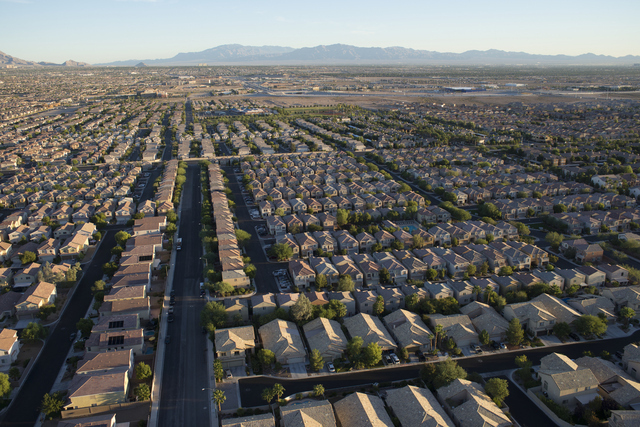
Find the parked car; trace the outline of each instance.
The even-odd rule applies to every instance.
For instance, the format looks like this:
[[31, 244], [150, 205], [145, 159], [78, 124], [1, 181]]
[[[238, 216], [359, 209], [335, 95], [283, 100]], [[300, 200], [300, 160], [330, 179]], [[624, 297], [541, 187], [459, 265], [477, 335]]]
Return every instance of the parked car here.
[[500, 348], [503, 349], [507, 349], [507, 347], [505, 343], [500, 343]]
[[400, 364], [400, 361], [398, 357], [395, 353], [391, 353], [390, 356], [393, 364]]
[[327, 369], [330, 373], [335, 373], [336, 371], [333, 363], [332, 362], [328, 362], [326, 365]]
[[225, 372], [226, 378], [229, 379], [233, 377], [232, 373], [230, 369], [226, 369]]
[[500, 343], [494, 341], [491, 345], [493, 349], [497, 350], [500, 349]]
[[165, 344], [169, 344], [170, 342], [170, 335], [167, 335], [165, 338]]
[[579, 335], [573, 332], [569, 334], [569, 337], [577, 341], [580, 341], [580, 339]]
[[475, 352], [478, 354], [482, 354], [483, 352], [480, 346], [476, 345], [475, 348]]
[[76, 334], [78, 333], [74, 332], [70, 334], [70, 341], [73, 342], [75, 340], [76, 336]]

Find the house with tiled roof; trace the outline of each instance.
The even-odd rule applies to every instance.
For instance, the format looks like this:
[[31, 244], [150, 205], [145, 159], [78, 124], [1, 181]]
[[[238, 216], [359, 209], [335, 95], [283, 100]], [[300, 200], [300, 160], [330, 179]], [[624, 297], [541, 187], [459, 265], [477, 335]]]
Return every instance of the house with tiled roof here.
[[308, 401], [287, 406], [280, 407], [280, 415], [282, 427], [310, 427], [314, 426], [321, 427], [336, 427], [336, 422], [332, 405], [328, 400], [321, 401]]
[[319, 317], [304, 325], [303, 330], [310, 348], [319, 350], [324, 360], [330, 362], [341, 357], [347, 346], [347, 339], [342, 331], [341, 326], [337, 321], [331, 320], [325, 318]]
[[441, 314], [432, 314], [429, 319], [432, 327], [434, 328], [440, 325], [446, 333], [446, 336], [452, 338], [459, 348], [479, 343], [479, 337], [468, 315], [462, 314], [458, 314], [446, 316]]
[[399, 420], [402, 426], [431, 427], [455, 427], [455, 425], [430, 390], [409, 385], [401, 388], [389, 389], [385, 400], [387, 405]]
[[544, 293], [527, 302], [508, 304], [503, 311], [505, 318], [509, 321], [515, 317], [519, 319], [523, 329], [527, 329], [536, 336], [539, 333], [547, 333], [552, 330], [555, 324], [561, 322], [570, 323], [582, 315], [580, 313], [556, 297]]
[[378, 344], [383, 351], [388, 350], [393, 350], [397, 348], [397, 344], [384, 326], [382, 322], [379, 318], [363, 313], [356, 314], [357, 315], [344, 319], [344, 325], [352, 338], [359, 335], [363, 340], [363, 346], [366, 346], [370, 343], [374, 342]]
[[400, 347], [412, 352], [419, 350], [425, 352], [430, 350], [431, 348], [433, 334], [422, 320], [420, 316], [412, 312], [406, 310], [400, 309], [389, 314], [383, 318], [383, 322]]
[[357, 427], [368, 427], [372, 426], [381, 427], [393, 427], [394, 425], [385, 408], [384, 403], [380, 397], [358, 392], [355, 392], [338, 401], [334, 405], [334, 410], [338, 420], [342, 426]]
[[590, 369], [578, 366], [575, 362], [564, 355], [556, 353], [552, 353], [542, 358], [538, 374], [542, 382], [542, 389], [547, 393], [549, 398], [560, 405], [571, 408], [575, 407], [578, 403], [585, 404], [594, 399], [598, 394], [598, 388], [599, 382]]
[[276, 319], [259, 328], [258, 332], [264, 348], [271, 350], [274, 354], [277, 361], [284, 365], [295, 363], [304, 363], [306, 356], [305, 348], [299, 331], [296, 325], [292, 322]]
[[216, 358], [222, 362], [224, 368], [239, 366], [244, 366], [246, 361], [246, 357], [252, 353], [255, 347], [255, 334], [253, 326], [243, 326], [239, 327], [215, 330], [215, 342]]
[[30, 286], [18, 301], [15, 306], [16, 314], [19, 319], [30, 319], [34, 318], [42, 307], [46, 305], [53, 304], [57, 295], [56, 285], [54, 284], [42, 281], [36, 285]]
[[506, 338], [506, 334], [508, 327], [508, 322], [492, 307], [484, 303], [478, 301], [474, 301], [460, 309], [461, 313], [466, 315], [470, 318], [473, 325], [477, 331], [481, 332], [484, 330], [488, 332], [491, 340], [498, 342], [503, 342]]
[[437, 390], [438, 399], [446, 411], [457, 426], [470, 427], [484, 427], [488, 426], [497, 427], [507, 427], [512, 425], [512, 422], [483, 390], [479, 384], [467, 380], [457, 379], [447, 386], [442, 387]]
[[20, 345], [17, 334], [17, 331], [12, 329], [5, 328], [0, 331], [0, 370], [5, 371], [9, 370], [11, 366], [17, 359], [20, 349]]

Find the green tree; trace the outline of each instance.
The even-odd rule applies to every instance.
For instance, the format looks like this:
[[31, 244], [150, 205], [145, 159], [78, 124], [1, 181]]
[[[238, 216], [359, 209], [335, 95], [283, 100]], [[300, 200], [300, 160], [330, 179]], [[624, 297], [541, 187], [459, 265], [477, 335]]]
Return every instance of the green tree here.
[[221, 406], [226, 400], [226, 396], [224, 391], [220, 389], [215, 389], [212, 396], [212, 400], [215, 401], [219, 411], [221, 410]]
[[372, 342], [362, 349], [362, 361], [366, 367], [372, 367], [376, 365], [381, 361], [382, 357], [382, 350], [377, 342]]
[[436, 279], [438, 275], [438, 271], [432, 268], [430, 268], [427, 270], [426, 277], [427, 275], [427, 280], [432, 281]]
[[316, 275], [315, 283], [317, 288], [324, 288], [328, 285], [327, 276], [321, 273]]
[[134, 390], [134, 396], [135, 394], [137, 400], [140, 401], [145, 401], [150, 400], [151, 396], [151, 393], [148, 385], [146, 384], [139, 384]]
[[38, 323], [30, 322], [27, 326], [22, 333], [21, 338], [26, 341], [33, 341], [37, 340], [42, 339], [47, 336], [46, 330], [43, 326]]
[[225, 308], [223, 303], [211, 301], [206, 303], [200, 314], [201, 324], [211, 331], [215, 330], [217, 328], [223, 327], [226, 323], [228, 318], [228, 314]]
[[567, 206], [563, 204], [557, 204], [553, 206], [553, 209], [554, 213], [560, 213], [567, 212]]
[[435, 369], [435, 375], [432, 382], [432, 386], [437, 389], [448, 385], [456, 379], [466, 379], [467, 374], [465, 370], [461, 367], [456, 362], [449, 358], [443, 362], [437, 363]]
[[115, 239], [118, 246], [124, 247], [126, 246], [126, 242], [131, 236], [130, 234], [124, 231], [118, 231], [115, 235]]
[[557, 249], [562, 242], [563, 240], [563, 235], [560, 234], [556, 232], [550, 232], [546, 234], [545, 239], [553, 248], [557, 250]]
[[508, 383], [506, 379], [496, 378], [491, 378], [486, 381], [485, 387], [485, 392], [491, 397], [498, 407], [501, 407], [504, 400], [509, 394]]
[[244, 247], [249, 242], [251, 238], [251, 234], [241, 229], [237, 229], [235, 233], [238, 241], [239, 246]]
[[324, 360], [319, 350], [314, 348], [311, 352], [310, 357], [310, 363], [311, 369], [315, 372], [317, 372], [321, 370], [324, 365]]
[[216, 381], [220, 382], [224, 377], [224, 369], [221, 360], [216, 358], [213, 364], [214, 374]]
[[297, 323], [303, 323], [309, 320], [313, 317], [313, 312], [314, 312], [312, 303], [309, 300], [304, 294], [300, 294], [298, 299], [295, 304], [292, 305], [290, 309], [290, 315], [292, 320]]
[[514, 317], [510, 322], [506, 333], [507, 341], [512, 345], [519, 345], [523, 341], [524, 337], [524, 331], [522, 327], [518, 318]]
[[392, 282], [390, 273], [387, 268], [383, 268], [379, 270], [379, 278], [381, 283], [385, 284], [389, 284]]
[[60, 392], [51, 394], [47, 393], [43, 396], [43, 398], [41, 405], [41, 411], [46, 414], [48, 419], [52, 419], [55, 417], [59, 416], [62, 409], [64, 405], [63, 397]]
[[338, 285], [338, 291], [343, 292], [353, 292], [355, 288], [355, 285], [350, 275], [345, 274], [339, 276]]
[[272, 401], [276, 396], [275, 391], [271, 388], [264, 388], [261, 396], [263, 400], [265, 400], [269, 405], [270, 406]]
[[92, 286], [91, 290], [94, 294], [97, 292], [103, 292], [105, 288], [106, 284], [103, 280], [98, 280], [96, 281], [95, 281], [93, 286]]
[[337, 212], [336, 217], [337, 225], [341, 227], [347, 224], [349, 215], [348, 211], [344, 209], [338, 209]]
[[319, 397], [320, 397], [324, 396], [325, 390], [324, 386], [321, 384], [317, 384], [315, 385], [314, 386], [314, 396]]
[[416, 234], [412, 236], [412, 248], [415, 249], [419, 249], [425, 246], [425, 242], [423, 237], [420, 235]]
[[607, 329], [607, 323], [598, 317], [590, 315], [584, 315], [573, 321], [573, 324], [577, 332], [582, 335], [588, 337], [595, 335], [599, 336], [604, 334]]
[[620, 317], [625, 320], [625, 324], [627, 324], [628, 325], [631, 318], [635, 317], [636, 313], [635, 312], [632, 308], [625, 306], [620, 309]]
[[147, 379], [151, 377], [152, 375], [152, 371], [150, 366], [144, 362], [141, 362], [136, 365], [134, 372], [135, 372], [135, 378], [142, 381]]
[[376, 300], [373, 305], [373, 309], [372, 310], [374, 315], [378, 316], [382, 314], [384, 311], [384, 305], [385, 303], [384, 298], [380, 295], [376, 296]]
[[332, 310], [335, 314], [337, 318], [342, 318], [346, 316], [347, 314], [347, 310], [346, 305], [342, 302], [338, 300], [330, 300], [328, 306], [328, 308]]
[[554, 325], [553, 330], [554, 335], [556, 335], [559, 339], [563, 339], [567, 337], [571, 332], [571, 328], [569, 324], [565, 322], [559, 322]]
[[483, 329], [479, 335], [479, 339], [482, 345], [488, 345], [491, 340], [490, 341], [490, 337], [489, 332]]
[[359, 360], [362, 350], [363, 343], [364, 343], [362, 338], [358, 336], [354, 336], [351, 340], [348, 341], [346, 351], [347, 356], [352, 363], [354, 363]]
[[76, 327], [81, 333], [82, 337], [87, 338], [90, 336], [92, 328], [94, 324], [93, 320], [88, 318], [82, 318], [76, 323]]
[[264, 349], [259, 350], [257, 354], [258, 359], [262, 365], [263, 369], [269, 367], [274, 363], [275, 363], [275, 356], [274, 352], [268, 349]]
[[512, 268], [509, 266], [504, 266], [500, 268], [498, 275], [501, 276], [509, 276], [514, 273], [513, 272]]
[[4, 373], [0, 373], [0, 397], [4, 398], [8, 397], [11, 391], [10, 379], [8, 375]]
[[23, 265], [35, 262], [37, 257], [35, 253], [30, 251], [26, 251], [22, 254], [18, 256], [22, 264]]
[[276, 383], [273, 387], [273, 390], [278, 400], [280, 400], [285, 391], [285, 388], [280, 383]]
[[292, 248], [288, 245], [283, 243], [274, 243], [269, 251], [269, 255], [275, 257], [279, 261], [284, 261], [289, 260], [293, 256], [293, 252]]

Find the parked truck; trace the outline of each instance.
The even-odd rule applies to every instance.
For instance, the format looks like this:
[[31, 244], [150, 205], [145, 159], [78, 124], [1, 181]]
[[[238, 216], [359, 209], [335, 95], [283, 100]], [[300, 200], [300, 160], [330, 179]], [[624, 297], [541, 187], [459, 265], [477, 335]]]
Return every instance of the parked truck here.
[[176, 241], [176, 250], [181, 250], [182, 248], [182, 238], [177, 238]]

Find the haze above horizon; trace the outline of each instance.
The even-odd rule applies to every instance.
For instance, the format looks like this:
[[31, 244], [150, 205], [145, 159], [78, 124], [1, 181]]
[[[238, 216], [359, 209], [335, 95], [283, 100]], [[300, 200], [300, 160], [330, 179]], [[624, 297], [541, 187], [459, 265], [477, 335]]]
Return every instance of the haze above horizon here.
[[268, 3], [255, 0], [223, 3], [200, 0], [0, 0], [0, 12], [5, 19], [0, 27], [0, 51], [25, 60], [61, 63], [68, 59], [95, 64], [123, 60], [169, 58], [181, 52], [195, 52], [226, 44], [257, 46], [270, 45], [297, 48], [340, 43], [364, 47], [401, 47], [442, 52], [495, 49], [549, 55], [577, 55], [588, 53], [616, 56], [640, 55], [640, 27], [636, 24], [640, 11], [640, 2], [632, 0], [613, 0], [606, 2], [591, 0], [545, 1], [523, 4], [502, 0], [477, 1], [463, 0], [446, 4], [433, 1], [404, 1], [391, 5], [380, 0], [343, 2], [328, 0], [320, 5], [284, 0]]

